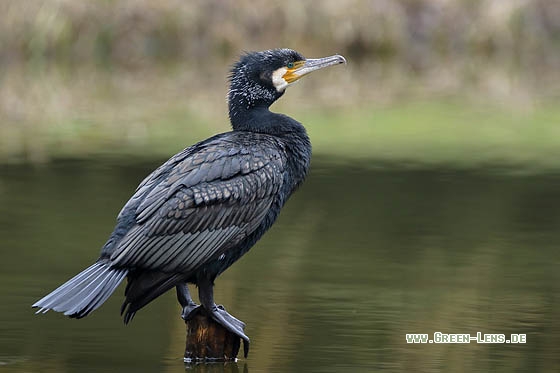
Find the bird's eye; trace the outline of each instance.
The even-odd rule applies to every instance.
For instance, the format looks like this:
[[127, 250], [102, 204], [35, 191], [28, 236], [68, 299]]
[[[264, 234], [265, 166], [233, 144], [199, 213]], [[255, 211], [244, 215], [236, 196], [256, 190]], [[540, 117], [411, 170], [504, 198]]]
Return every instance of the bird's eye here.
[[293, 62], [289, 62], [287, 65], [288, 68], [293, 68], [294, 67], [294, 63]]

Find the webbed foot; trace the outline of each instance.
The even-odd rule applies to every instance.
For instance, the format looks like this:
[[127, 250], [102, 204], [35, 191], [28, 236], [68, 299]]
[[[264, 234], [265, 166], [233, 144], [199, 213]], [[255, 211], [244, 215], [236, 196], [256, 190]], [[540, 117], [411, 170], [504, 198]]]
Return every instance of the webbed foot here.
[[249, 349], [250, 340], [244, 332], [245, 327], [245, 323], [239, 320], [233, 316], [228, 313], [222, 305], [213, 304], [213, 306], [206, 310], [216, 322], [224, 327], [224, 328], [233, 333], [243, 340], [244, 354], [245, 358], [247, 357]]

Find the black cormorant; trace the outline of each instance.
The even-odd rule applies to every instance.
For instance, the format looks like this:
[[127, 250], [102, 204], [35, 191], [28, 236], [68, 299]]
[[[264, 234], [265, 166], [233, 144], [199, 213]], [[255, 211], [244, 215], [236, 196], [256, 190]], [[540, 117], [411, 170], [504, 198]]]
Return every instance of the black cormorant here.
[[244, 54], [231, 70], [228, 100], [232, 131], [217, 135], [185, 149], [174, 156], [144, 179], [118, 215], [116, 227], [103, 247], [99, 259], [92, 265], [34, 304], [43, 313], [51, 309], [75, 318], [84, 317], [104, 303], [124, 278], [128, 280], [121, 312], [127, 324], [138, 310], [175, 286], [178, 299], [183, 308], [182, 317], [187, 320], [198, 307], [190, 296], [187, 283], [197, 284], [201, 305], [220, 324], [243, 339], [247, 355], [249, 338], [244, 333], [245, 324], [227, 313], [224, 308], [215, 304], [213, 297], [213, 283], [216, 277], [248, 251], [273, 224], [287, 199], [303, 181], [308, 171], [311, 153], [311, 145], [304, 126], [288, 116], [269, 111], [269, 106], [282, 96], [288, 86], [306, 74], [325, 67], [346, 62], [340, 55], [317, 59], [306, 59], [296, 51], [287, 48]]

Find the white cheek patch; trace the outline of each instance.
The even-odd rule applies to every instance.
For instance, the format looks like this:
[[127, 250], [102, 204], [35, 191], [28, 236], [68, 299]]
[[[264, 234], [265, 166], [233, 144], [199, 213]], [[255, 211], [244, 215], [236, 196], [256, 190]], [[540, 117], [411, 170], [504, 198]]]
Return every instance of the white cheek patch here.
[[285, 66], [274, 71], [272, 75], [272, 82], [277, 91], [277, 92], [281, 92], [285, 90], [288, 85], [288, 83], [283, 77], [286, 73], [287, 72], [287, 68]]

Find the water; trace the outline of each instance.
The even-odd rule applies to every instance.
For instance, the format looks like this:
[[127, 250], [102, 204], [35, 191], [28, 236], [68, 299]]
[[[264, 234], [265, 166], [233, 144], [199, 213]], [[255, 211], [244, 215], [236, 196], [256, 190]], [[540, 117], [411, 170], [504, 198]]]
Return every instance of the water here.
[[[311, 175], [302, 189], [292, 198], [274, 227], [251, 252], [218, 279], [215, 296], [233, 315], [245, 321], [252, 341], [250, 357], [235, 364], [186, 366], [182, 362], [186, 331], [174, 293], [165, 294], [140, 312], [130, 326], [124, 326], [119, 316], [123, 287], [98, 311], [83, 320], [72, 320], [55, 313], [35, 317], [29, 305], [92, 262], [113, 227], [115, 216], [141, 179], [160, 162], [132, 163], [102, 159], [86, 161], [60, 161], [44, 166], [1, 166], [0, 174], [0, 372], [192, 371], [211, 372], [321, 371], [325, 372], [389, 370], [396, 371], [558, 371], [560, 367], [560, 233], [560, 175], [518, 175], [490, 170], [415, 170], [371, 164], [350, 165], [316, 158]], [[437, 333], [526, 333], [527, 344], [406, 344], [405, 333]]]

